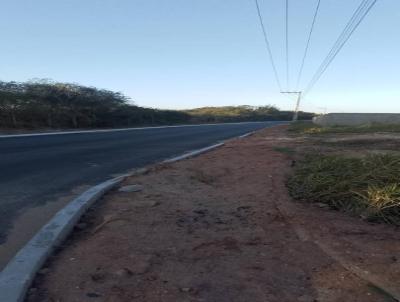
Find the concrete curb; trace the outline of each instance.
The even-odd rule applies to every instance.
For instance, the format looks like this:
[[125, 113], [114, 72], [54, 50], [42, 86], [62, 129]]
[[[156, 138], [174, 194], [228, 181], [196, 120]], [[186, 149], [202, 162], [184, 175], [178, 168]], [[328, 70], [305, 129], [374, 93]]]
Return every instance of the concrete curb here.
[[27, 290], [32, 282], [37, 272], [42, 266], [53, 251], [55, 247], [61, 243], [66, 238], [85, 211], [96, 201], [108, 191], [124, 180], [125, 177], [118, 177], [102, 183], [91, 188], [73, 200], [66, 206], [58, 212], [55, 215], [14, 257], [3, 270], [0, 274], [0, 290], [2, 302], [18, 302], [23, 301]]
[[[24, 300], [26, 293], [34, 279], [38, 270], [40, 269], [56, 247], [62, 243], [70, 233], [75, 225], [86, 211], [91, 206], [106, 193], [119, 184], [129, 176], [145, 173], [149, 169], [143, 168], [135, 171], [109, 180], [92, 187], [76, 198], [54, 215], [54, 217], [44, 226], [37, 233], [14, 257], [0, 273], [0, 284], [1, 302], [21, 302]], [[207, 147], [189, 152], [185, 154], [162, 161], [162, 163], [171, 163], [193, 157], [212, 150], [224, 145], [223, 142]]]
[[201, 154], [212, 150], [224, 145], [224, 143], [223, 142], [214, 145], [197, 150], [189, 152], [185, 154], [175, 157], [165, 160], [161, 163], [171, 163], [175, 162], [189, 158], [196, 156]]
[[256, 131], [251, 131], [251, 132], [244, 134], [238, 137], [238, 138], [243, 139], [241, 138], [245, 138], [254, 134]]

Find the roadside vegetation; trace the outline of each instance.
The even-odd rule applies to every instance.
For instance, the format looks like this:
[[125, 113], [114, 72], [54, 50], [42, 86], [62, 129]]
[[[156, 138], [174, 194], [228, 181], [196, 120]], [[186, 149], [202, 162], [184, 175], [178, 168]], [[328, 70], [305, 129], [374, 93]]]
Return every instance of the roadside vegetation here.
[[[306, 122], [298, 122], [290, 125], [288, 130], [293, 134], [301, 134], [305, 141], [296, 148], [300, 152], [296, 152], [297, 160], [293, 173], [288, 182], [288, 188], [293, 198], [328, 206], [334, 209], [352, 213], [370, 221], [377, 221], [400, 225], [400, 156], [398, 149], [400, 138], [396, 136], [382, 138], [373, 134], [388, 132], [400, 132], [400, 125], [379, 125], [375, 124], [356, 127], [322, 127]], [[341, 139], [337, 140], [336, 134], [340, 134]], [[369, 137], [365, 137], [366, 133], [370, 133]]]
[[[254, 107], [250, 106], [224, 107], [211, 107], [188, 110], [162, 110], [137, 106], [131, 99], [121, 93], [93, 87], [88, 87], [71, 83], [62, 83], [45, 80], [39, 80], [21, 83], [17, 82], [0, 82], [0, 129], [57, 129], [129, 127], [151, 125], [164, 125], [196, 123], [280, 120], [290, 120], [292, 113], [288, 111], [281, 111], [273, 106]], [[299, 117], [310, 119], [314, 116], [310, 113], [302, 113]]]
[[[206, 122], [229, 122], [252, 121], [263, 121], [267, 120], [274, 121], [288, 121], [292, 119], [293, 113], [292, 111], [280, 111], [277, 107], [269, 105], [263, 106], [253, 106], [243, 105], [241, 106], [208, 107], [206, 107], [187, 110], [185, 112], [191, 115], [193, 121], [201, 123]], [[313, 113], [303, 112], [299, 112], [299, 120], [311, 120], [314, 115]]]
[[294, 198], [319, 203], [324, 203], [335, 209], [353, 213], [371, 221], [382, 221], [400, 225], [400, 156], [396, 155], [379, 154], [362, 157], [348, 157], [341, 155], [309, 155], [297, 164], [293, 175], [287, 183], [291, 194]]
[[298, 134], [323, 134], [358, 133], [363, 133], [386, 132], [400, 132], [400, 124], [382, 124], [374, 123], [365, 125], [355, 126], [338, 126], [324, 127], [314, 124], [310, 121], [299, 121], [290, 125], [289, 130], [290, 132]]
[[92, 87], [86, 87], [78, 84], [60, 83], [45, 81], [25, 82], [27, 83], [5, 82], [0, 82], [0, 127], [4, 129], [29, 129], [52, 128], [58, 129], [79, 128], [100, 128], [125, 127], [139, 125], [168, 124], [184, 123], [190, 121], [190, 116], [184, 112], [168, 110], [159, 110], [140, 107], [133, 104], [130, 99], [121, 93]]

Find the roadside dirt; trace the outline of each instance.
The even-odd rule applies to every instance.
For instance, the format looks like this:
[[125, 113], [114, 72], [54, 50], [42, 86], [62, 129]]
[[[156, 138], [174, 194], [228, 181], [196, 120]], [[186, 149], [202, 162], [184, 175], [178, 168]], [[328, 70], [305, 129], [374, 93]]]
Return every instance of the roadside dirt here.
[[148, 174], [129, 178], [123, 185], [139, 184], [143, 186], [143, 191], [130, 193], [113, 191], [85, 216], [78, 229], [40, 273], [26, 301], [72, 301], [123, 301], [170, 302], [175, 301], [242, 302], [342, 302], [397, 301], [390, 296], [398, 295], [400, 236], [397, 229], [391, 226], [370, 224], [357, 218], [316, 206], [292, 201], [285, 186], [285, 180], [294, 162], [290, 155], [277, 151], [277, 147], [290, 148], [304, 145], [304, 140], [287, 136], [284, 125], [263, 130], [248, 138], [232, 140], [223, 147], [199, 157], [173, 164], [154, 166]]

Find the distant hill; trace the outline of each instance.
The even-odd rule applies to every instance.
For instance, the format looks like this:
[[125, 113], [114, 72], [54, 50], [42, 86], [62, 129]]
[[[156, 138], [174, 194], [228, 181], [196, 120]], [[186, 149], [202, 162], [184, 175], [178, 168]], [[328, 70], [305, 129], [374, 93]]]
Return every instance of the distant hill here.
[[[192, 121], [197, 122], [233, 122], [246, 121], [291, 120], [293, 115], [293, 111], [280, 111], [277, 107], [269, 105], [263, 106], [255, 106], [244, 105], [240, 106], [207, 107], [193, 109], [183, 111], [192, 116]], [[314, 115], [313, 113], [303, 112], [299, 112], [299, 120], [310, 120]]]

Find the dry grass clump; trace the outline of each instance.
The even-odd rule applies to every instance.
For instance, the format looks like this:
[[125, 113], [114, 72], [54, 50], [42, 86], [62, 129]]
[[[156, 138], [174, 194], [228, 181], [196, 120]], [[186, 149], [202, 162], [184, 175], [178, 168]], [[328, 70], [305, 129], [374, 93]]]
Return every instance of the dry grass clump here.
[[358, 158], [336, 155], [309, 155], [302, 161], [298, 163], [293, 175], [288, 181], [288, 185], [291, 195], [297, 199], [328, 204], [332, 208], [353, 213], [371, 221], [380, 221], [400, 225], [400, 155], [379, 154]]
[[294, 133], [303, 134], [322, 134], [359, 133], [367, 133], [388, 132], [392, 133], [396, 132], [400, 132], [400, 124], [380, 124], [376, 123], [368, 124], [357, 126], [335, 126], [323, 127], [312, 123], [307, 121], [298, 121], [290, 124], [289, 131]]
[[322, 127], [317, 125], [310, 121], [299, 121], [297, 122], [292, 122], [289, 127], [288, 130], [289, 132], [301, 134], [312, 134], [321, 133], [321, 132], [323, 128]]

